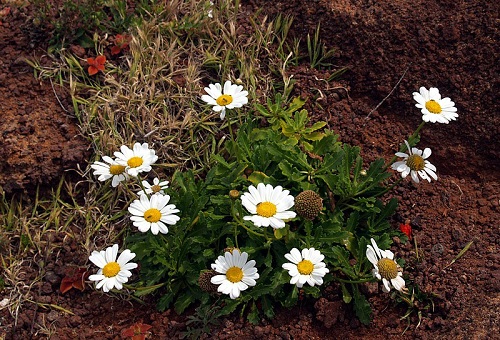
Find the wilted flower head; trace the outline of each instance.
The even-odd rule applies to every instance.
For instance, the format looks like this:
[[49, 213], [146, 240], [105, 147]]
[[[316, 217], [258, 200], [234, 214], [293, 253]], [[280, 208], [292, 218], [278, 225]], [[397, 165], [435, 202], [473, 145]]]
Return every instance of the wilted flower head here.
[[98, 179], [100, 181], [105, 181], [112, 178], [112, 186], [114, 187], [118, 186], [120, 182], [128, 179], [128, 175], [125, 170], [126, 167], [120, 164], [108, 156], [103, 156], [104, 162], [96, 161], [91, 166], [92, 169], [94, 169], [94, 175], [99, 176]]
[[420, 87], [419, 92], [414, 92], [413, 97], [416, 102], [415, 107], [420, 108], [423, 115], [422, 118], [425, 122], [430, 122], [435, 123], [435, 122], [448, 124], [452, 120], [456, 120], [458, 114], [456, 113], [457, 109], [454, 102], [448, 97], [442, 99], [438, 89], [433, 87], [428, 90], [424, 87]]
[[379, 249], [374, 239], [371, 237], [371, 245], [367, 246], [366, 255], [368, 259], [374, 266], [373, 275], [375, 277], [383, 282], [383, 291], [388, 293], [392, 287], [399, 291], [405, 291], [405, 282], [402, 276], [402, 271], [399, 265], [394, 260], [394, 254], [389, 250], [383, 250]]
[[210, 105], [213, 105], [213, 111], [220, 112], [220, 119], [224, 119], [226, 109], [238, 108], [248, 103], [248, 97], [247, 99], [248, 92], [243, 90], [243, 86], [232, 84], [229, 80], [224, 83], [223, 89], [219, 83], [214, 84], [210, 84], [209, 86], [204, 88], [208, 95], [202, 95], [201, 99]]
[[153, 180], [153, 184], [151, 184], [147, 181], [145, 180], [141, 182], [144, 189], [145, 190], [140, 190], [137, 194], [140, 196], [146, 194], [150, 195], [153, 194], [157, 194], [161, 195], [165, 194], [164, 190], [168, 188], [169, 181], [162, 181], [160, 182], [159, 178], [155, 177]]
[[437, 180], [436, 167], [428, 161], [426, 160], [431, 154], [431, 149], [426, 148], [422, 151], [415, 147], [411, 148], [405, 139], [405, 143], [408, 149], [408, 153], [398, 152], [394, 155], [405, 158], [401, 161], [396, 162], [392, 164], [391, 169], [399, 171], [404, 179], [410, 173], [413, 181], [419, 184], [419, 176], [431, 183], [431, 177], [435, 180]]

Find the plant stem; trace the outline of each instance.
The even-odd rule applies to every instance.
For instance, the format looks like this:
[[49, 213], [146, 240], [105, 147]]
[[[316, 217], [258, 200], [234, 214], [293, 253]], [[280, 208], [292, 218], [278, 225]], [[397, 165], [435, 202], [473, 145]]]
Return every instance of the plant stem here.
[[334, 280], [345, 283], [362, 283], [369, 282], [373, 281], [373, 278], [369, 278], [357, 280], [349, 280], [333, 277]]

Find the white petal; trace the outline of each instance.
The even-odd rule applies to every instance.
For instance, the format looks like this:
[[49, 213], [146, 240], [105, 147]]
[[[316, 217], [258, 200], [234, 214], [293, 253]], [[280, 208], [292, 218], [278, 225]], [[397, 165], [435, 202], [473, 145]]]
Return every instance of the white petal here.
[[373, 265], [377, 265], [378, 261], [377, 256], [375, 252], [375, 251], [371, 245], [369, 245], [367, 246], [366, 255], [368, 259]]

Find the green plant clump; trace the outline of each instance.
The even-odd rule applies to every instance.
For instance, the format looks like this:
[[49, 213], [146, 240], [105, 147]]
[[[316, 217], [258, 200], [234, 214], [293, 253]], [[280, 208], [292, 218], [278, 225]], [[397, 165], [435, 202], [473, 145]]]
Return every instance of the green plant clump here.
[[[300, 133], [299, 129], [307, 120], [307, 112], [300, 109], [305, 102], [296, 98], [289, 108], [275, 109], [274, 128], [259, 128], [255, 119], [249, 119], [239, 127], [237, 138], [227, 142], [224, 155], [214, 154], [215, 164], [202, 179], [197, 179], [191, 171], [175, 172], [168, 192], [180, 211], [180, 221], [169, 229], [168, 234], [134, 233], [128, 236], [126, 242], [141, 264], [140, 279], [134, 286], [138, 288], [135, 294], [142, 295], [156, 289], [161, 296], [157, 308], [164, 310], [172, 306], [180, 313], [193, 303], [212, 304], [217, 298], [221, 309], [218, 314], [227, 314], [239, 308], [242, 315], [246, 310], [249, 321], [258, 322], [262, 314], [272, 318], [276, 306], [292, 307], [298, 302], [299, 288], [289, 283], [290, 277], [282, 265], [287, 262], [284, 255], [294, 248], [316, 248], [325, 256], [324, 262], [331, 272], [325, 276], [325, 283], [333, 280], [340, 282], [345, 302], [353, 301], [353, 307], [361, 321], [366, 324], [370, 322], [370, 306], [358, 288], [361, 283], [373, 280], [372, 267], [365, 254], [370, 238], [375, 238], [381, 248], [386, 249], [391, 245], [391, 236], [400, 233], [390, 228], [388, 220], [398, 206], [395, 198], [384, 203], [378, 198], [387, 191], [384, 181], [392, 175], [385, 171], [383, 159], [373, 162], [365, 172], [359, 148], [338, 142], [335, 134], [328, 129], [319, 130], [325, 123], [318, 123]], [[304, 191], [314, 191], [323, 201], [325, 205], [313, 220], [299, 216], [289, 220], [284, 228], [259, 227], [242, 218], [248, 214], [237, 195], [260, 183], [281, 186], [295, 196]], [[243, 291], [238, 299], [221, 299], [220, 294], [211, 294], [200, 288], [198, 281], [200, 274], [209, 270], [212, 263], [229, 248], [237, 248], [247, 253], [249, 259], [255, 260], [259, 275], [255, 286]], [[302, 288], [306, 294], [316, 298], [321, 294], [320, 287], [306, 285]]]

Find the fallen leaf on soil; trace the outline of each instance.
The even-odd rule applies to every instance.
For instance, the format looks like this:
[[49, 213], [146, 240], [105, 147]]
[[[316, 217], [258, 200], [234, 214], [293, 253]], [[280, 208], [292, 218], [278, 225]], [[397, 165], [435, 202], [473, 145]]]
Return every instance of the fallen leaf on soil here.
[[141, 323], [143, 322], [138, 322], [126, 329], [121, 332], [121, 336], [125, 338], [131, 337], [132, 339], [133, 340], [144, 340], [149, 333], [148, 330], [153, 326], [146, 324]]
[[63, 278], [60, 285], [60, 290], [63, 295], [65, 293], [73, 288], [83, 291], [84, 289], [84, 283], [86, 276], [87, 272], [87, 268], [78, 268]]

